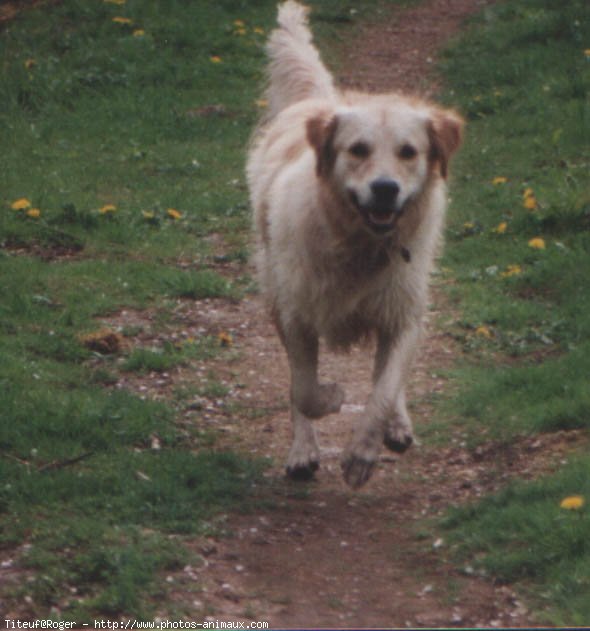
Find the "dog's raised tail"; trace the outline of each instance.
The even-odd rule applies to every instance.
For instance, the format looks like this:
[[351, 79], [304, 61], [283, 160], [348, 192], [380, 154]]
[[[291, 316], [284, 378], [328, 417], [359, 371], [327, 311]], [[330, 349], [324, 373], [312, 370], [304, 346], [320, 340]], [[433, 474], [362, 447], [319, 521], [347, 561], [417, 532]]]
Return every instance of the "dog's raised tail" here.
[[331, 98], [334, 94], [334, 87], [332, 77], [323, 64], [317, 50], [312, 42], [312, 36], [308, 26], [307, 16], [309, 9], [294, 0], [288, 0], [278, 6], [278, 27], [271, 34], [266, 47], [270, 62], [268, 71], [269, 83], [266, 92], [269, 110], [268, 114], [271, 119], [282, 110], [298, 101], [308, 98]]

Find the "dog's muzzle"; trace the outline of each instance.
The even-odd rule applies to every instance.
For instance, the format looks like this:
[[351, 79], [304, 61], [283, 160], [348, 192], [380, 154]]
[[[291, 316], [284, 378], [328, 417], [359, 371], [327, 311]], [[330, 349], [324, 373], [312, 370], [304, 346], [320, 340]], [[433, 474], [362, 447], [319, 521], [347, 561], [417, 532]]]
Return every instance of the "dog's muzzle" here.
[[403, 209], [399, 203], [400, 186], [395, 180], [383, 177], [375, 179], [370, 185], [370, 197], [367, 203], [361, 203], [357, 193], [351, 190], [350, 195], [352, 201], [359, 211], [365, 222], [371, 230], [379, 234], [389, 233], [393, 230], [398, 219], [401, 215]]

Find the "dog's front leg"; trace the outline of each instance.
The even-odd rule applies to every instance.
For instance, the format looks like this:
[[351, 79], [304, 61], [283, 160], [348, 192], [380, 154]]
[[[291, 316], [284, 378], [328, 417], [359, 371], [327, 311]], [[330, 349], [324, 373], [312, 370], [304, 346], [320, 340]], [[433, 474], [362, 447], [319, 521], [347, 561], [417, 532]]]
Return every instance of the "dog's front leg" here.
[[291, 416], [293, 427], [293, 442], [287, 462], [287, 473], [290, 477], [298, 479], [310, 479], [319, 466], [319, 451], [311, 419], [319, 418], [327, 414], [339, 411], [344, 399], [344, 393], [337, 384], [319, 384], [318, 379], [318, 339], [316, 334], [306, 326], [292, 323], [289, 327], [279, 327], [279, 333], [287, 352], [291, 375]]
[[289, 361], [291, 376], [291, 404], [305, 416], [312, 419], [320, 418], [328, 414], [338, 412], [344, 400], [344, 392], [338, 384], [332, 383], [320, 384], [318, 380], [318, 338], [314, 331], [302, 325], [295, 324], [290, 326], [288, 330], [283, 332], [281, 336], [286, 349]]
[[314, 428], [310, 419], [303, 414], [293, 405], [291, 405], [291, 417], [293, 432], [293, 441], [289, 453], [286, 468], [287, 475], [292, 479], [297, 480], [308, 480], [312, 478], [315, 472], [319, 467], [320, 454]]
[[412, 425], [406, 408], [404, 387], [408, 371], [411, 365], [420, 334], [420, 327], [413, 325], [406, 329], [396, 341], [389, 335], [384, 334], [379, 336], [374, 373], [374, 388], [366, 407], [363, 418], [356, 428], [351, 443], [345, 451], [342, 461], [343, 476], [347, 483], [354, 488], [358, 488], [367, 482], [371, 475], [383, 443], [395, 451], [404, 451], [412, 442]]

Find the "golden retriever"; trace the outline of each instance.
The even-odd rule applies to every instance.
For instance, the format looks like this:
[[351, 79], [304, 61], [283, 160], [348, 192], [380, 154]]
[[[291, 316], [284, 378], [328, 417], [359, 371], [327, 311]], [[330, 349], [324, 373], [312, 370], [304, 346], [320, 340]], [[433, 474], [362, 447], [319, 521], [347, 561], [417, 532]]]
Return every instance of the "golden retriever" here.
[[417, 98], [396, 94], [374, 95], [339, 91], [320, 59], [307, 24], [307, 8], [292, 0], [279, 5], [278, 24], [266, 44], [269, 57], [268, 113], [256, 131], [249, 150], [247, 172], [256, 233], [259, 282], [289, 360], [291, 376], [291, 414], [294, 438], [287, 462], [287, 474], [294, 478], [309, 479], [319, 466], [319, 450], [311, 420], [339, 411], [345, 396], [339, 385], [318, 383], [318, 339], [323, 336], [331, 349], [344, 349], [371, 336], [376, 339], [372, 393], [341, 461], [345, 481], [355, 489], [370, 478], [382, 444], [399, 453], [409, 447], [414, 437], [405, 399], [405, 383], [420, 336], [422, 318], [427, 304], [428, 284], [443, 226], [449, 159], [461, 143], [463, 121], [457, 113]]

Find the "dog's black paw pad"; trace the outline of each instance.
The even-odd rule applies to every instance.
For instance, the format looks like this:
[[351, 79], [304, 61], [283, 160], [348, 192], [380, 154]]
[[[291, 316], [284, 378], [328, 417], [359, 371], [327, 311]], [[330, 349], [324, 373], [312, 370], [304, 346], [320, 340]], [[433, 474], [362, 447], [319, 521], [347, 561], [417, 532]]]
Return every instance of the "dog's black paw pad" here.
[[286, 469], [286, 473], [288, 477], [292, 480], [297, 481], [309, 481], [313, 479], [315, 473], [319, 468], [319, 462], [312, 461], [306, 465], [288, 466]]
[[413, 438], [409, 435], [404, 437], [401, 441], [386, 435], [384, 439], [384, 445], [390, 450], [397, 453], [404, 453], [411, 446], [413, 442]]

